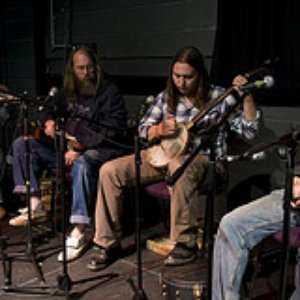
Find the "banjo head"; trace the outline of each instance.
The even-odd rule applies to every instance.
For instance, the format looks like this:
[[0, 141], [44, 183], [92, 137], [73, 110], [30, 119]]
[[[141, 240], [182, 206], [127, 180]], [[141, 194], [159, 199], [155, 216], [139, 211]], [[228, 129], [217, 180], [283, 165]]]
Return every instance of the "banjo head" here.
[[186, 128], [183, 124], [179, 124], [176, 134], [174, 136], [165, 138], [161, 141], [160, 145], [156, 145], [152, 147], [147, 150], [147, 161], [154, 167], [162, 168], [166, 166], [172, 158], [176, 157], [183, 153], [186, 148], [188, 140], [188, 132]]

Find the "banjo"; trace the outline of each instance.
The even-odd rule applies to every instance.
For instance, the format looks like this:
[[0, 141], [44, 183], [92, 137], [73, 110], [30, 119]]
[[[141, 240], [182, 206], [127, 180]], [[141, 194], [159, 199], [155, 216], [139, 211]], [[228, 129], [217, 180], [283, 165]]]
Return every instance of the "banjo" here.
[[[177, 129], [174, 135], [163, 138], [159, 145], [155, 145], [147, 149], [147, 153], [146, 158], [149, 164], [157, 168], [161, 168], [166, 167], [171, 160], [172, 159], [181, 155], [185, 153], [188, 148], [190, 140], [190, 130], [203, 118], [214, 108], [226, 97], [234, 90], [234, 86], [232, 86], [227, 89], [220, 95], [207, 103], [203, 110], [196, 114], [188, 123], [184, 124], [178, 124]], [[249, 79], [250, 77], [267, 71], [266, 67], [262, 67], [247, 73], [244, 76]], [[232, 109], [236, 107], [237, 103], [232, 107]]]

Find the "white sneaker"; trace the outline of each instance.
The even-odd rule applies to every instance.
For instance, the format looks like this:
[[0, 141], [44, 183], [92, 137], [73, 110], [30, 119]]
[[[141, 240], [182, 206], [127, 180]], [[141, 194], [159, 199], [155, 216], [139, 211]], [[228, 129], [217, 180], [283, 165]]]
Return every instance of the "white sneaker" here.
[[[25, 208], [19, 209], [19, 211], [20, 215], [13, 218], [9, 220], [9, 225], [14, 226], [26, 226], [28, 223], [28, 209], [26, 206]], [[41, 222], [46, 220], [47, 213], [46, 212], [42, 206], [41, 204], [39, 205], [38, 205], [36, 209], [31, 211], [31, 219], [33, 222], [37, 221]]]
[[[81, 256], [85, 249], [87, 248], [88, 244], [85, 238], [85, 236], [84, 234], [79, 237], [80, 238], [71, 237], [67, 237], [66, 242], [66, 261], [68, 261], [68, 262], [76, 259]], [[59, 262], [62, 262], [63, 260], [63, 252], [61, 251], [58, 256], [57, 258]]]

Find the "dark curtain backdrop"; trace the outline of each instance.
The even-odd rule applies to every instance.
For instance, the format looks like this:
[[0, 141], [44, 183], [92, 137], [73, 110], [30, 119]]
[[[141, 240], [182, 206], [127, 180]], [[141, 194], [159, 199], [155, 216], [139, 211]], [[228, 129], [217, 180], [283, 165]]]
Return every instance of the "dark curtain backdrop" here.
[[257, 91], [257, 101], [265, 105], [300, 105], [299, 94], [300, 86], [300, 1], [295, 0], [285, 1], [259, 0], [233, 0], [229, 1], [223, 0], [218, 0], [218, 20], [214, 52], [211, 72], [212, 82], [225, 86], [230, 86], [232, 78], [237, 74], [243, 74], [260, 66], [264, 61], [269, 60], [274, 62], [270, 68], [270, 73], [275, 77], [275, 85], [272, 89]]

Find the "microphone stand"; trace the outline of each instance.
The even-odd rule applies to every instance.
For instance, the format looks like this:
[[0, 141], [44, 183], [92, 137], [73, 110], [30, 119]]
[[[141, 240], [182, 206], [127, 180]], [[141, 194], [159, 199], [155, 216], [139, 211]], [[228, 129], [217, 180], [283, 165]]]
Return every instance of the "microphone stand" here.
[[[135, 167], [136, 176], [135, 179], [135, 214], [136, 222], [135, 237], [137, 257], [137, 285], [136, 287], [131, 277], [127, 279], [127, 280], [134, 292], [133, 300], [147, 300], [148, 298], [143, 288], [142, 260], [141, 245], [141, 221], [140, 212], [141, 176], [141, 145], [142, 142], [139, 136], [138, 131], [138, 127], [135, 131], [134, 142]], [[145, 108], [142, 104], [139, 111], [139, 117], [143, 116], [145, 112]]]
[[26, 256], [30, 260], [34, 267], [37, 274], [37, 276], [41, 283], [46, 283], [41, 269], [36, 259], [36, 252], [33, 245], [32, 228], [32, 218], [31, 220], [32, 211], [30, 199], [31, 196], [30, 191], [31, 188], [30, 183], [30, 156], [29, 133], [28, 108], [29, 99], [23, 96], [20, 96], [17, 101], [22, 105], [21, 107], [23, 116], [24, 128], [25, 157], [25, 173], [26, 197], [26, 202], [28, 209], [27, 237], [27, 241], [25, 253], [4, 254], [3, 249], [5, 245], [6, 248], [6, 244], [4, 240], [1, 244], [1, 255], [2, 261], [5, 277], [3, 290], [7, 292], [17, 291], [22, 291], [27, 290], [31, 288], [37, 288], [34, 286], [21, 288], [10, 284], [12, 283], [11, 274], [12, 260], [15, 258], [20, 258]]
[[64, 116], [58, 116], [57, 119], [57, 130], [59, 133], [59, 185], [60, 189], [59, 193], [62, 197], [61, 202], [62, 200], [62, 247], [63, 259], [62, 263], [63, 269], [61, 274], [57, 276], [57, 286], [59, 290], [68, 295], [74, 285], [87, 282], [92, 281], [99, 279], [107, 280], [112, 279], [119, 275], [115, 273], [104, 274], [75, 281], [73, 281], [69, 275], [68, 270], [68, 262], [66, 258], [66, 237], [67, 233], [66, 230], [67, 226], [66, 187], [65, 175], [66, 171], [66, 167], [64, 157], [66, 146], [66, 131], [65, 124], [66, 126], [66, 121]]
[[283, 228], [282, 230], [283, 234], [282, 249], [280, 269], [280, 273], [279, 282], [280, 286], [279, 291], [279, 299], [284, 300], [286, 299], [285, 295], [286, 289], [287, 267], [289, 259], [290, 249], [290, 242], [289, 244], [290, 236], [290, 220], [291, 206], [290, 202], [293, 197], [293, 184], [295, 151], [297, 143], [295, 139], [291, 138], [286, 147], [286, 165], [285, 188], [285, 193], [283, 199], [283, 208], [284, 212], [283, 217]]
[[[42, 292], [37, 292], [38, 289], [44, 290], [49, 289], [57, 289], [64, 292], [64, 294], [68, 294], [73, 285], [102, 278], [105, 281], [117, 277], [119, 274], [111, 273], [87, 278], [73, 282], [69, 276], [66, 257], [66, 228], [67, 222], [65, 194], [65, 165], [64, 161], [65, 143], [65, 121], [64, 117], [57, 118], [58, 127], [60, 131], [59, 148], [59, 170], [60, 192], [62, 199], [62, 231], [63, 239], [62, 243], [63, 259], [63, 273], [57, 277], [57, 285], [46, 285], [44, 277], [41, 268], [37, 262], [35, 250], [33, 246], [31, 213], [32, 213], [30, 198], [30, 160], [29, 138], [28, 105], [29, 99], [23, 99], [17, 93], [18, 97], [14, 102], [21, 101], [24, 118], [24, 136], [26, 161], [25, 166], [26, 199], [28, 210], [28, 235], [27, 248], [24, 254], [20, 253], [12, 254], [6, 254], [4, 250], [6, 249], [7, 245], [6, 241], [7, 237], [0, 235], [0, 256], [2, 263], [4, 278], [4, 285], [1, 289], [6, 292], [22, 292], [29, 293], [31, 292], [36, 294]], [[12, 286], [11, 271], [12, 259], [24, 256], [24, 255], [29, 257], [36, 270], [38, 278], [43, 285], [22, 286], [24, 287]], [[41, 293], [43, 294], [53, 294], [52, 290]], [[8, 103], [12, 103], [10, 99]]]
[[68, 273], [68, 264], [66, 258], [66, 227], [67, 225], [66, 220], [67, 216], [66, 213], [65, 180], [65, 176], [66, 168], [64, 160], [65, 146], [65, 119], [62, 117], [57, 117], [57, 124], [58, 128], [57, 129], [60, 134], [59, 137], [59, 156], [58, 154], [59, 160], [59, 182], [60, 192], [62, 204], [62, 242], [63, 264], [62, 262], [63, 268], [63, 274], [57, 276], [58, 289], [67, 293], [71, 290], [72, 284], [71, 278]]

